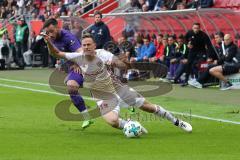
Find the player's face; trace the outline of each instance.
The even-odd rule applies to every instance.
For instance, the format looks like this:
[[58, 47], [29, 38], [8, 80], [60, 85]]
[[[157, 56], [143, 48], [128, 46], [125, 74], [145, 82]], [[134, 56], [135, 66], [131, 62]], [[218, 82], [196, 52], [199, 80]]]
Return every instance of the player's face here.
[[194, 33], [198, 33], [200, 30], [200, 26], [198, 25], [193, 25], [192, 29]]
[[58, 27], [54, 26], [55, 25], [51, 25], [46, 28], [46, 33], [50, 36], [52, 40], [54, 40], [58, 37], [59, 31]]
[[101, 22], [101, 16], [99, 15], [95, 15], [94, 19], [95, 17], [95, 23], [97, 23]]
[[85, 55], [90, 56], [94, 56], [95, 54], [96, 45], [94, 41], [93, 42], [92, 38], [85, 38], [82, 40], [82, 44], [83, 50]]

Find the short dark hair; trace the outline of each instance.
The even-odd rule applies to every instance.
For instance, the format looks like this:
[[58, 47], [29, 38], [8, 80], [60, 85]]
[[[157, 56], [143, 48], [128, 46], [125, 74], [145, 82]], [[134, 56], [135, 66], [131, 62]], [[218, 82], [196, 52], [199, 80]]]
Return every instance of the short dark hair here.
[[94, 12], [94, 18], [96, 15], [100, 15], [100, 16], [102, 19], [102, 15], [101, 11], [97, 10]]
[[49, 27], [51, 25], [57, 26], [58, 25], [58, 21], [54, 18], [52, 18], [48, 19], [45, 23], [44, 22], [43, 29]]
[[84, 33], [81, 38], [82, 40], [86, 38], [91, 38], [92, 39], [94, 43], [96, 43], [95, 39], [93, 35], [89, 33]]
[[200, 26], [200, 23], [196, 22], [194, 22], [193, 25], [197, 25]]
[[217, 35], [221, 37], [222, 39], [224, 37], [224, 33], [220, 31], [217, 32], [213, 35]]

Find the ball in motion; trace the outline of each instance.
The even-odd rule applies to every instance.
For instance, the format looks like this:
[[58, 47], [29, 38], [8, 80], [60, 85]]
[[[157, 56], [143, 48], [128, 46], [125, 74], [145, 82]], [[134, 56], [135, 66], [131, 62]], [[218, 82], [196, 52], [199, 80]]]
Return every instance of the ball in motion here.
[[128, 138], [133, 138], [141, 136], [143, 132], [142, 131], [142, 127], [140, 123], [136, 121], [128, 121], [124, 126], [123, 131], [124, 135]]

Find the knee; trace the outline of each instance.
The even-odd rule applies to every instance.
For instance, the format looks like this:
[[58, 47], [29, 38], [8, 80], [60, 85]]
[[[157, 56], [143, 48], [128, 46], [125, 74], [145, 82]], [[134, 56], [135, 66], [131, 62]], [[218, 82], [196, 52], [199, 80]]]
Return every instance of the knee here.
[[212, 75], [214, 75], [216, 71], [214, 68], [210, 68], [212, 69], [209, 69], [209, 73]]
[[74, 82], [71, 80], [67, 82], [67, 89], [69, 94], [77, 94], [78, 92], [79, 87], [77, 83], [78, 82]]

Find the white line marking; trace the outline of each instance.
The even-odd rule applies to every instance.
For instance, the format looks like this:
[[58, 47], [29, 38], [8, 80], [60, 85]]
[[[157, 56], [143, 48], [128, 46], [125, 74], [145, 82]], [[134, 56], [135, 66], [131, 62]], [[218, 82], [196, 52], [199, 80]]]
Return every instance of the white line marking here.
[[[65, 96], [70, 96], [68, 94], [64, 94], [56, 92], [55, 92], [44, 90], [35, 89], [23, 87], [11, 85], [3, 84], [0, 83], [0, 86], [5, 87], [17, 89], [30, 91], [34, 92], [45, 93], [56, 95]], [[87, 97], [83, 96], [83, 98], [89, 100], [94, 100], [90, 97]]]
[[208, 117], [199, 115], [189, 114], [179, 112], [169, 111], [174, 114], [187, 116], [190, 117], [190, 116], [193, 117], [203, 119], [215, 121], [227, 123], [237, 124], [240, 125], [240, 122], [228, 120], [215, 118]]
[[11, 82], [15, 82], [29, 84], [37, 85], [44, 86], [49, 86], [49, 84], [34, 82], [25, 81], [19, 80], [14, 80], [10, 79], [0, 78], [0, 80], [5, 81]]
[[[174, 114], [180, 115], [189, 116], [197, 118], [209, 120], [221, 122], [235, 124], [240, 125], [240, 122], [228, 120], [215, 118], [203, 116], [199, 115], [189, 114], [178, 112], [170, 111]], [[0, 84], [0, 86], [5, 87], [18, 89], [30, 91], [34, 92], [45, 93], [56, 95], [64, 96], [68, 96], [67, 94], [63, 94], [55, 92], [43, 90], [41, 90], [29, 88], [17, 86], [4, 84]], [[42, 83], [38, 83], [23, 81], [13, 80], [5, 79], [3, 79], [7, 81], [15, 82], [26, 83], [38, 85], [39, 84], [44, 84]], [[83, 98], [89, 100], [94, 100], [91, 97], [87, 97], [83, 96]], [[3, 80], [2, 78], [0, 78], [0, 80]], [[46, 85], [45, 83], [44, 85]]]

